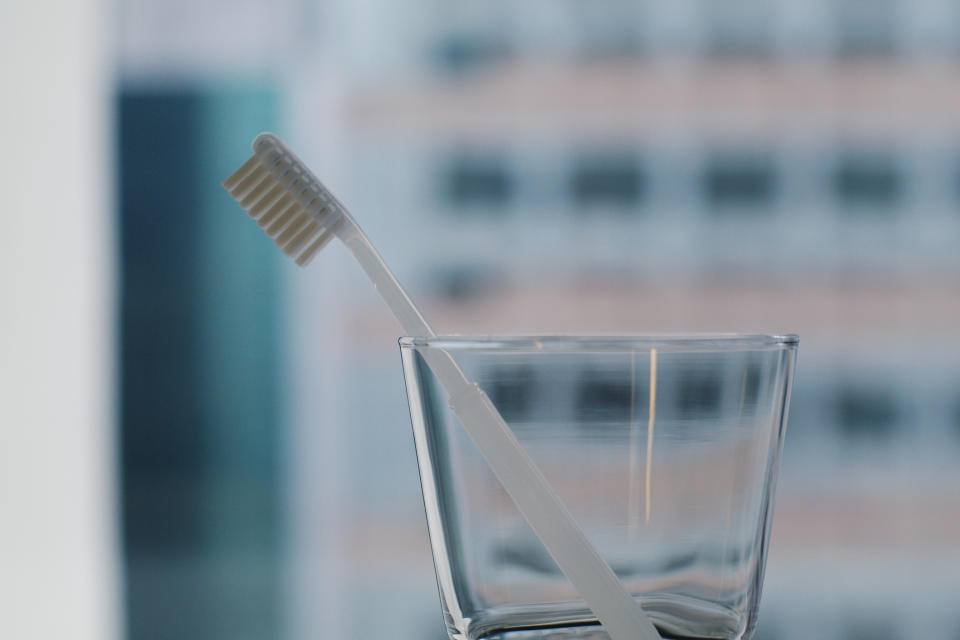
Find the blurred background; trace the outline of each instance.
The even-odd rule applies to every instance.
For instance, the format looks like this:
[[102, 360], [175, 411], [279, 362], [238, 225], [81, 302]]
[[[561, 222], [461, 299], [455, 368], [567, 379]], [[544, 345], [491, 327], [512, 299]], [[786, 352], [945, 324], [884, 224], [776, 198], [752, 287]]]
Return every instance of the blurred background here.
[[218, 185], [249, 156], [250, 139], [261, 130], [279, 131], [352, 210], [438, 331], [456, 333], [645, 332], [797, 332], [801, 342], [757, 640], [960, 638], [960, 119], [960, 4], [947, 0], [749, 0], [449, 2], [372, 0], [53, 0], [0, 6], [2, 174], [7, 231], [0, 243], [3, 301], [0, 430], [0, 635], [13, 638], [361, 638], [444, 639], [396, 342], [400, 330], [341, 245], [332, 245], [305, 271], [288, 264]]

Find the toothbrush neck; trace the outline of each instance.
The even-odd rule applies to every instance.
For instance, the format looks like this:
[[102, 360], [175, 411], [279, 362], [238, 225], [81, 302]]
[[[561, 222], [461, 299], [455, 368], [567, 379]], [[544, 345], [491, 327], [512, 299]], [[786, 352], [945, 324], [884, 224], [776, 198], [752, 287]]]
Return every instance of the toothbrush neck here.
[[431, 337], [435, 334], [378, 253], [356, 223], [351, 219], [345, 217], [337, 226], [335, 231], [360, 264], [382, 298], [385, 301], [407, 335]]

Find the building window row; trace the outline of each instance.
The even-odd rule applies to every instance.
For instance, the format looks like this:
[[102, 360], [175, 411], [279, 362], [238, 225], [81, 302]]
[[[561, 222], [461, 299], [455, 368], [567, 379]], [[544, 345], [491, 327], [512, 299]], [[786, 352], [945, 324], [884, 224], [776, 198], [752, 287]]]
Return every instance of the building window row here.
[[[613, 150], [575, 154], [560, 178], [563, 196], [570, 206], [580, 211], [636, 211], [649, 201], [653, 177], [642, 155], [629, 150]], [[704, 205], [717, 214], [771, 211], [780, 202], [784, 184], [784, 171], [772, 154], [748, 151], [706, 154], [693, 186]], [[455, 212], [502, 213], [520, 200], [523, 177], [510, 153], [462, 152], [445, 158], [439, 175], [441, 200]], [[844, 152], [833, 157], [827, 178], [820, 186], [843, 212], [865, 211], [878, 214], [889, 213], [902, 203], [908, 178], [900, 158], [890, 153], [860, 152]]]
[[[599, 58], [626, 59], [655, 55], [659, 47], [668, 51], [686, 49], [705, 57], [732, 57], [767, 58], [779, 55], [814, 53], [842, 58], [887, 58], [916, 51], [934, 50], [945, 54], [960, 53], [960, 30], [952, 24], [960, 20], [960, 11], [948, 5], [930, 6], [925, 10], [932, 15], [940, 14], [934, 34], [921, 39], [905, 27], [904, 13], [918, 11], [916, 7], [889, 0], [828, 0], [820, 18], [802, 28], [782, 29], [784, 18], [770, 4], [751, 0], [734, 0], [717, 6], [710, 2], [697, 3], [678, 32], [674, 26], [671, 39], [665, 42], [657, 37], [655, 16], [647, 15], [633, 3], [607, 4], [601, 10], [593, 7], [585, 11], [563, 5], [555, 5], [558, 12], [574, 12], [570, 27], [553, 33], [548, 51], [568, 51], [591, 61]], [[508, 20], [498, 26], [474, 27], [445, 32], [433, 39], [427, 49], [433, 64], [444, 72], [462, 73], [513, 58], [534, 57], [544, 50], [543, 40], [510, 29]]]
[[[553, 371], [550, 379], [527, 366], [494, 368], [484, 378], [484, 386], [495, 404], [509, 423], [520, 424], [538, 418], [538, 403], [546, 400], [541, 394], [546, 390], [561, 391], [557, 397], [572, 403], [571, 409], [584, 429], [621, 428], [630, 420], [647, 414], [648, 396], [630, 388], [629, 373], [619, 376], [606, 376], [589, 369], [576, 372]], [[840, 437], [852, 444], [888, 441], [907, 426], [910, 413], [888, 386], [854, 380], [837, 384], [824, 402], [829, 412], [826, 418]], [[700, 368], [692, 368], [664, 381], [658, 393], [658, 415], [681, 421], [720, 414], [726, 402], [723, 371]], [[749, 411], [756, 402], [762, 381], [759, 368], [750, 368], [745, 376], [743, 389], [735, 395], [741, 410]], [[947, 420], [950, 431], [960, 441], [960, 399], [949, 402]]]

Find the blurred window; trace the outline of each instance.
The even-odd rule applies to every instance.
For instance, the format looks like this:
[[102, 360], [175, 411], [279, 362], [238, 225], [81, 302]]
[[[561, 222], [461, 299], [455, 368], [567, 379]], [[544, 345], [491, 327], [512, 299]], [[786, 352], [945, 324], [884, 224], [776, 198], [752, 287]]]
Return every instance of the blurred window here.
[[759, 34], [743, 33], [733, 29], [726, 29], [715, 25], [707, 34], [706, 52], [709, 56], [719, 58], [763, 58], [771, 56], [773, 49], [770, 39]]
[[700, 6], [705, 20], [705, 54], [716, 57], [761, 58], [770, 56], [774, 50], [773, 33], [773, 16], [770, 9], [772, 3], [747, 0], [734, 0], [720, 3], [708, 0]]
[[745, 153], [723, 153], [714, 155], [709, 158], [702, 179], [702, 190], [707, 203], [716, 211], [721, 212], [732, 210], [756, 210], [772, 205], [777, 194], [777, 174], [771, 158], [765, 154]]
[[459, 211], [474, 211], [479, 208], [489, 212], [503, 212], [514, 196], [515, 188], [514, 177], [508, 168], [506, 159], [501, 155], [464, 153], [455, 157], [450, 161], [443, 177], [446, 200]]
[[586, 37], [582, 45], [581, 54], [585, 60], [613, 60], [635, 58], [643, 53], [642, 43], [638, 35], [633, 30], [624, 30], [619, 33], [613, 34], [608, 37], [599, 38], [593, 37]]
[[840, 0], [835, 3], [837, 36], [836, 43], [836, 53], [842, 57], [858, 57], [891, 56], [897, 54], [897, 21], [893, 0]]
[[630, 384], [616, 380], [606, 380], [600, 379], [590, 372], [585, 372], [581, 379], [577, 394], [577, 407], [580, 418], [584, 420], [599, 420], [622, 423], [630, 419], [632, 403], [634, 416], [646, 414], [647, 396], [643, 393], [635, 393]]
[[714, 414], [718, 412], [721, 402], [721, 378], [718, 372], [708, 369], [689, 369], [680, 379], [674, 400], [674, 404], [678, 417], [685, 418]]
[[627, 0], [605, 0], [598, 3], [570, 3], [571, 18], [576, 24], [579, 52], [584, 60], [623, 60], [638, 57], [643, 51], [643, 43], [639, 28], [644, 22], [638, 10], [638, 3]]
[[955, 429], [957, 437], [960, 437], [960, 400], [957, 400], [954, 406], [953, 411], [953, 425]]
[[888, 210], [898, 204], [902, 196], [904, 177], [895, 157], [891, 155], [856, 152], [842, 154], [837, 163], [833, 177], [833, 190], [836, 198], [844, 206], [851, 209], [858, 208], [870, 208], [875, 211]]
[[635, 207], [642, 199], [646, 185], [644, 175], [638, 159], [634, 154], [614, 152], [608, 153], [582, 155], [575, 160], [569, 179], [570, 198], [576, 206], [589, 209], [594, 206], [612, 206], [624, 209]]
[[843, 434], [851, 438], [881, 438], [890, 435], [894, 430], [899, 419], [899, 408], [893, 395], [887, 388], [846, 385], [840, 385], [836, 398], [835, 408], [838, 427]]
[[530, 367], [522, 366], [510, 368], [497, 368], [492, 371], [487, 381], [483, 386], [488, 392], [492, 403], [496, 406], [500, 413], [507, 422], [521, 421], [529, 417], [531, 402], [536, 384], [535, 372]]
[[474, 297], [481, 293], [491, 285], [492, 275], [489, 270], [483, 267], [465, 266], [442, 268], [434, 272], [432, 278], [435, 289], [439, 295], [449, 300], [460, 301]]
[[479, 70], [507, 59], [512, 53], [511, 48], [504, 39], [492, 36], [480, 34], [452, 34], [440, 39], [435, 48], [433, 54], [435, 60], [443, 71], [458, 74]]

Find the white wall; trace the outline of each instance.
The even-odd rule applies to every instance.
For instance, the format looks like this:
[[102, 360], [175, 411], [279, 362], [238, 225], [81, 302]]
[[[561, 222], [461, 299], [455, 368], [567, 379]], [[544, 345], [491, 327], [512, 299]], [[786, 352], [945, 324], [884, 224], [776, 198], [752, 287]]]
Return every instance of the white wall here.
[[0, 493], [0, 638], [60, 638], [108, 640], [120, 635], [119, 577], [114, 479], [113, 334], [113, 257], [112, 204], [109, 197], [110, 117], [106, 6], [104, 0], [17, 0], [0, 4], [0, 142], [0, 180], [4, 227], [0, 239]]

